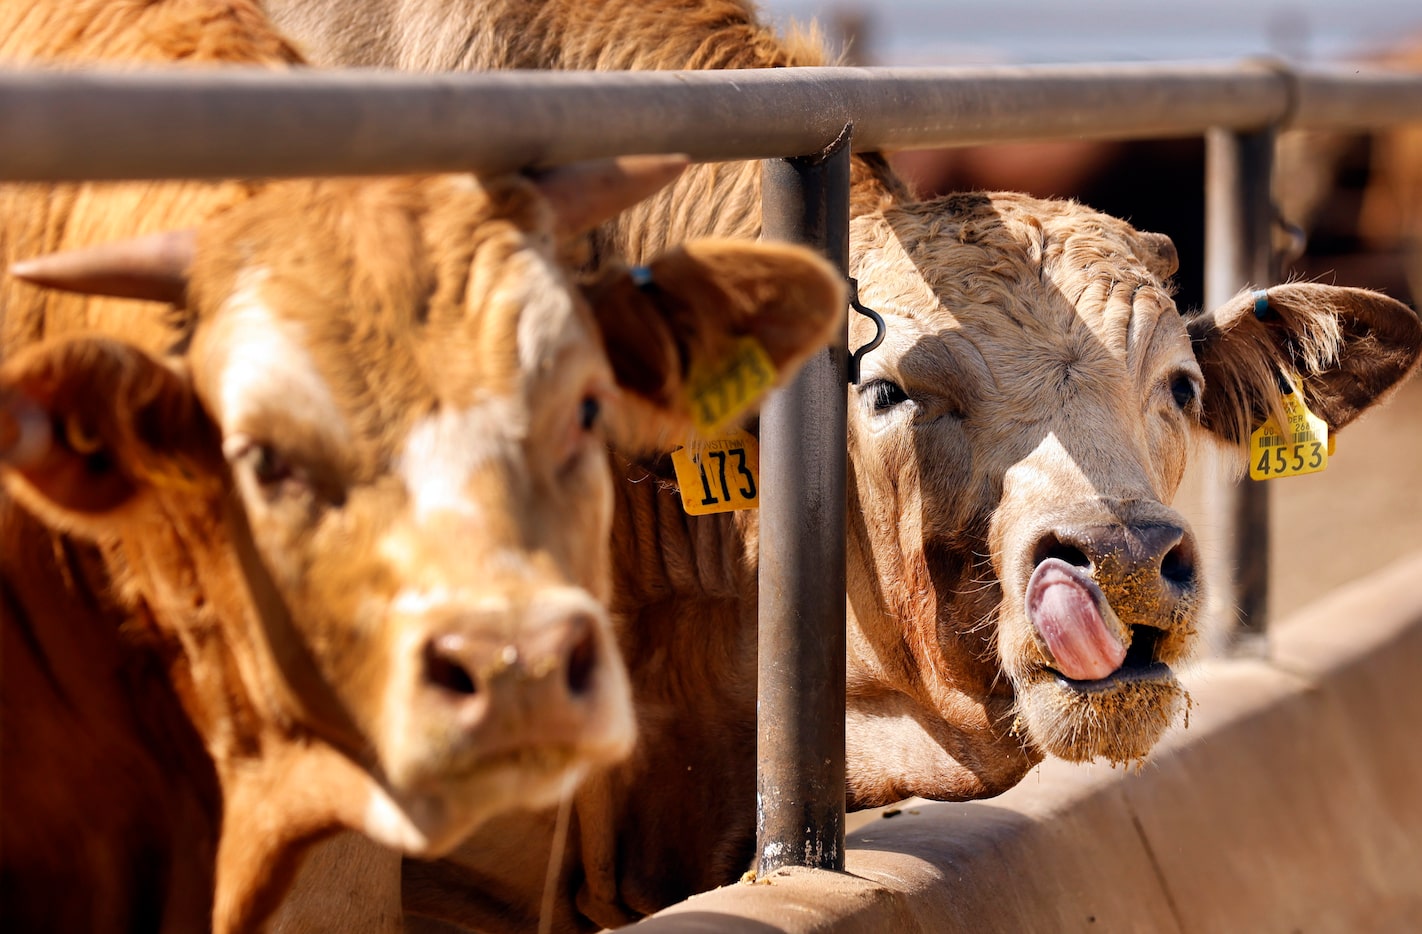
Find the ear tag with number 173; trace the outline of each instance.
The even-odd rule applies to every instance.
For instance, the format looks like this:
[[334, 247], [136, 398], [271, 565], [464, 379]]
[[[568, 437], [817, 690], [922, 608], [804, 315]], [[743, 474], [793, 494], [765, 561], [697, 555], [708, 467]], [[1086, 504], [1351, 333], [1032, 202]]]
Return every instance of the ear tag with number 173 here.
[[744, 431], [733, 429], [712, 440], [697, 440], [672, 452], [672, 459], [684, 508], [690, 516], [758, 508], [758, 444], [755, 437]]

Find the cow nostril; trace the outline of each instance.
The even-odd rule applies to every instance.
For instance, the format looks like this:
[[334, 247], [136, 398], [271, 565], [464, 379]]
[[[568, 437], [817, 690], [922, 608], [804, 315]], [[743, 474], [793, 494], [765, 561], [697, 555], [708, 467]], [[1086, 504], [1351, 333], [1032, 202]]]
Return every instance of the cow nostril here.
[[583, 695], [591, 688], [598, 659], [595, 631], [590, 627], [573, 647], [569, 654], [566, 673], [566, 681], [570, 693], [575, 696]]
[[1161, 576], [1166, 580], [1178, 586], [1187, 587], [1193, 585], [1195, 577], [1195, 571], [1193, 558], [1191, 551], [1186, 544], [1182, 542], [1166, 554], [1161, 563]]
[[424, 654], [424, 680], [429, 684], [454, 694], [466, 696], [477, 694], [478, 689], [474, 679], [463, 663], [447, 650], [441, 648], [440, 640], [436, 639], [426, 643]]
[[1076, 567], [1084, 568], [1090, 568], [1093, 563], [1090, 557], [1080, 548], [1062, 539], [1055, 534], [1048, 534], [1039, 543], [1034, 553], [1033, 567], [1039, 565], [1044, 561], [1050, 558], [1056, 558]]

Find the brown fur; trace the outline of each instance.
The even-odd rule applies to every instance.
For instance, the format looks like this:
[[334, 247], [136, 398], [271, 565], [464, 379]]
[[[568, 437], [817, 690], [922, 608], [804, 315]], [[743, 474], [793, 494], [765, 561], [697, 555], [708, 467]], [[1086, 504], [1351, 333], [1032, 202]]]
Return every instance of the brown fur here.
[[[179, 61], [194, 65], [232, 63], [286, 67], [300, 62], [297, 53], [270, 25], [253, 0], [76, 0], [72, 3], [19, 0], [0, 8], [0, 62], [12, 67], [70, 67], [81, 62], [152, 63]], [[0, 263], [7, 267], [19, 259], [191, 224], [249, 196], [253, 188], [243, 183], [200, 184], [152, 183], [0, 186]], [[129, 301], [96, 300], [54, 291], [44, 291], [6, 276], [0, 279], [0, 348], [12, 348], [55, 334], [91, 329], [124, 336], [157, 353], [167, 350], [183, 334], [185, 320], [163, 321], [142, 304]]]
[[[73, 913], [81, 928], [177, 930], [257, 928], [277, 903], [308, 844], [341, 827], [371, 833], [390, 846], [437, 854], [493, 812], [562, 795], [585, 769], [620, 757], [632, 737], [624, 680], [605, 616], [611, 500], [604, 437], [641, 450], [690, 432], [683, 369], [716, 358], [734, 335], [756, 335], [788, 372], [823, 343], [842, 315], [843, 288], [823, 262], [798, 249], [706, 241], [655, 262], [655, 295], [627, 289], [628, 273], [611, 269], [589, 302], [558, 264], [568, 232], [553, 226], [558, 211], [529, 180], [449, 177], [244, 185], [26, 186], [3, 189], [0, 259], [7, 261], [116, 234], [197, 224], [199, 242], [183, 309], [73, 298], [6, 283], [0, 383], [0, 442], [33, 415], [56, 430], [42, 451], [2, 471], [6, 640], [3, 881], [8, 919], [32, 919], [63, 885], [95, 894], [96, 914]], [[173, 0], [8, 5], [0, 21], [9, 60], [165, 59], [294, 63], [294, 55], [251, 4]], [[85, 641], [123, 671], [163, 671], [164, 678], [129, 697], [114, 674], [75, 684]], [[421, 653], [446, 641], [479, 688], [469, 701], [430, 674]], [[679, 353], [656, 361], [617, 351], [636, 320], [662, 332]], [[69, 753], [46, 753], [44, 730], [69, 720], [101, 738]], [[591, 658], [573, 685], [564, 630]], [[46, 844], [50, 832], [91, 861], [65, 860]], [[100, 796], [90, 789], [105, 769], [130, 770]], [[89, 824], [73, 821], [89, 805], [114, 808]], [[20, 720], [10, 714], [32, 702], [44, 715]], [[602, 403], [610, 417], [590, 420], [588, 403]], [[722, 305], [733, 295], [740, 313], [728, 322]], [[48, 695], [19, 693], [48, 678]], [[37, 782], [10, 779], [33, 766]]]
[[[848, 802], [858, 808], [913, 794], [945, 799], [983, 798], [1012, 786], [1046, 752], [1074, 759], [1135, 760], [1145, 756], [1182, 707], [1181, 690], [1168, 673], [1085, 690], [1062, 684], [1025, 614], [1024, 593], [1040, 553], [1097, 540], [1139, 544], [1142, 529], [1179, 529], [1179, 541], [1150, 568], [1113, 552], [1092, 556], [1092, 574], [1127, 631], [1155, 639], [1151, 661], [1175, 663], [1192, 647], [1200, 596], [1192, 537], [1168, 504], [1181, 480], [1190, 442], [1201, 425], [1221, 433], [1272, 405], [1273, 365], [1291, 359], [1310, 373], [1310, 396], [1347, 419], [1410, 372], [1420, 344], [1411, 312], [1375, 295], [1314, 288], [1280, 293], [1280, 320], [1257, 330], [1229, 308], [1186, 329], [1166, 283], [1178, 262], [1170, 242], [1079, 205], [998, 192], [916, 202], [877, 156], [859, 155], [852, 167], [851, 269], [865, 302], [889, 318], [887, 343], [866, 358], [865, 384], [850, 390]], [[738, 876], [752, 855], [754, 799], [755, 516], [687, 518], [671, 493], [665, 463], [628, 463], [614, 530], [617, 622], [634, 685], [640, 738], [632, 757], [581, 792], [554, 925], [566, 929], [619, 923]], [[273, 11], [321, 60], [427, 70], [466, 68], [681, 68], [809, 66], [826, 60], [806, 43], [777, 41], [744, 0], [422, 0], [270, 0]], [[552, 816], [508, 818], [439, 865], [406, 865], [409, 911], [478, 929], [515, 929], [531, 923]], [[755, 237], [760, 232], [758, 167], [752, 164], [703, 165], [603, 230], [603, 253], [635, 259], [694, 234]], [[874, 400], [891, 385], [907, 397], [881, 409]], [[869, 325], [853, 320], [851, 347], [869, 340]], [[1329, 328], [1336, 310], [1367, 325]], [[1162, 579], [1166, 561], [1178, 566], [1179, 582]]]
[[214, 768], [166, 676], [168, 660], [148, 621], [139, 616], [120, 629], [112, 621], [122, 614], [102, 584], [103, 573], [91, 553], [43, 529], [11, 501], [0, 499], [0, 605], [4, 703], [0, 705], [0, 830], [0, 914], [7, 930], [198, 931], [209, 926], [220, 799]]

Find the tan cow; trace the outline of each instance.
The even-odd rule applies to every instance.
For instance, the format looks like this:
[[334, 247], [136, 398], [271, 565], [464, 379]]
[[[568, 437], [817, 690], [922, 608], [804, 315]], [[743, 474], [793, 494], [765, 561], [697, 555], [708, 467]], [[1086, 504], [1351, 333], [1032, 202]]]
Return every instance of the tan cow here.
[[[272, 910], [309, 842], [345, 827], [412, 854], [439, 855], [496, 812], [557, 802], [587, 770], [618, 760], [634, 738], [626, 677], [606, 619], [612, 498], [606, 442], [648, 449], [691, 432], [687, 374], [725, 359], [744, 337], [755, 337], [778, 371], [794, 367], [842, 321], [843, 286], [824, 262], [799, 249], [705, 240], [664, 254], [635, 277], [620, 267], [579, 289], [564, 269], [571, 238], [680, 170], [678, 160], [556, 172], [540, 180], [455, 176], [234, 186], [25, 186], [5, 190], [0, 256], [7, 263], [41, 245], [82, 242], [99, 218], [135, 203], [198, 230], [19, 265], [34, 282], [178, 302], [161, 328], [148, 307], [65, 304], [28, 285], [7, 289], [0, 385], [0, 598], [4, 602], [2, 907], [6, 927], [128, 930], [252, 930]], [[0, 36], [64, 37], [122, 48], [121, 38], [177, 37], [213, 60], [259, 59], [280, 41], [249, 4], [192, 0], [129, 4], [66, 0], [59, 10], [34, 4], [0, 14]]]
[[[1171, 503], [1193, 438], [1209, 432], [1234, 444], [1280, 404], [1277, 370], [1298, 371], [1310, 407], [1338, 430], [1412, 371], [1422, 338], [1415, 315], [1399, 303], [1365, 291], [1298, 285], [1275, 289], [1258, 317], [1248, 293], [1212, 313], [1181, 316], [1169, 296], [1176, 255], [1169, 241], [1077, 204], [999, 193], [916, 201], [878, 157], [862, 154], [852, 164], [851, 266], [864, 300], [887, 318], [888, 340], [865, 360], [865, 382], [850, 389], [848, 805], [861, 808], [913, 794], [949, 800], [989, 796], [1015, 784], [1046, 752], [1073, 760], [1141, 760], [1182, 710], [1184, 697], [1171, 669], [1191, 651], [1202, 597], [1195, 539]], [[632, 758], [580, 792], [556, 922], [564, 928], [618, 923], [739, 875], [752, 856], [754, 805], [755, 516], [686, 517], [664, 461], [629, 463], [615, 524], [616, 626], [633, 676], [640, 740]], [[273, 13], [321, 60], [435, 71], [462, 68], [725, 68], [823, 64], [817, 49], [778, 39], [742, 0], [403, 0], [268, 0]], [[517, 929], [536, 920], [546, 846], [516, 835], [534, 824], [505, 817], [440, 865], [406, 864], [406, 909], [470, 927]], [[604, 230], [609, 253], [637, 258], [692, 234], [755, 236], [760, 231], [758, 167], [734, 164], [701, 167]], [[868, 323], [854, 322], [851, 347], [869, 340]]]

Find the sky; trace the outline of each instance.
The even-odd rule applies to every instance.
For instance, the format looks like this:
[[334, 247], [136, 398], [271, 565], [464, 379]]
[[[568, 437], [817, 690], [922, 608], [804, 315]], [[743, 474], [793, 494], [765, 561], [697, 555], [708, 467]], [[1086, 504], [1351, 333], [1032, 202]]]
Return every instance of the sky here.
[[759, 0], [760, 8], [777, 21], [817, 18], [827, 22], [836, 10], [862, 10], [868, 17], [864, 44], [874, 64], [903, 65], [1228, 59], [1270, 54], [1297, 61], [1335, 61], [1411, 36], [1422, 38], [1422, 0]]

